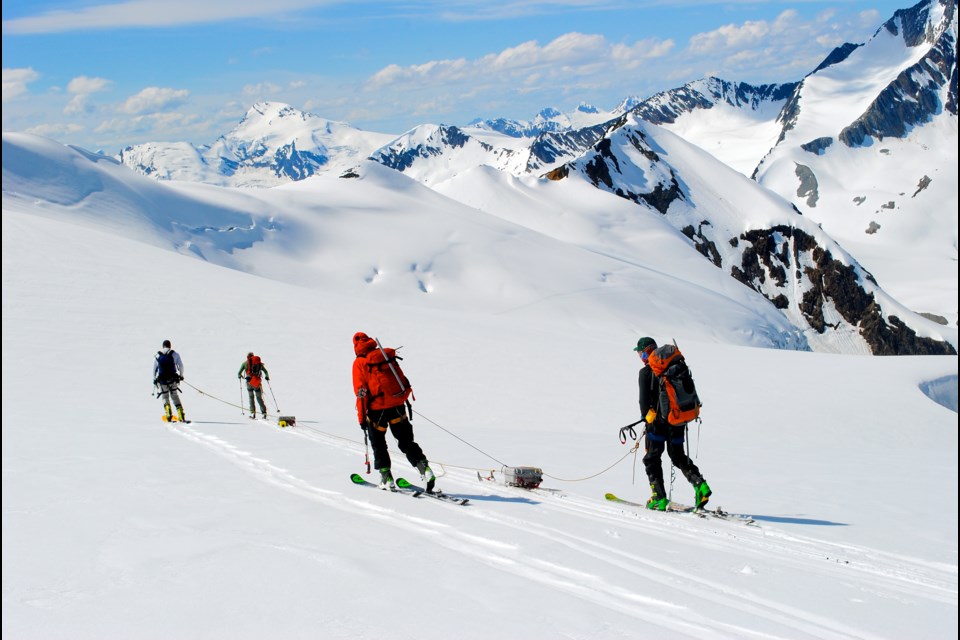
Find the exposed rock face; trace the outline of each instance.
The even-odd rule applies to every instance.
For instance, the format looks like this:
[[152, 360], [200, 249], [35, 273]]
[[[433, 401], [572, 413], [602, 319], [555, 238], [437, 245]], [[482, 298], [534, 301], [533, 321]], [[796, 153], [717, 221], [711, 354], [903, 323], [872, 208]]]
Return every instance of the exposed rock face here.
[[[900, 35], [908, 47], [915, 47], [927, 42], [933, 45], [927, 54], [915, 64], [901, 72], [897, 78], [881, 92], [863, 115], [840, 132], [839, 139], [849, 147], [862, 145], [867, 138], [904, 137], [912, 127], [927, 122], [942, 109], [957, 116], [957, 93], [958, 81], [956, 32], [948, 26], [954, 18], [957, 6], [956, 0], [940, 0], [936, 2], [922, 2], [911, 8], [897, 11], [881, 28], [896, 36]], [[931, 23], [931, 12], [937, 3], [944, 10], [944, 18], [937, 26]], [[941, 98], [945, 88], [946, 98]]]
[[833, 138], [828, 136], [829, 137], [821, 137], [801, 145], [801, 148], [805, 151], [818, 155], [822, 155], [825, 150], [831, 146], [833, 142]]
[[764, 102], [777, 102], [785, 100], [792, 95], [798, 83], [752, 85], [741, 82], [731, 82], [712, 77], [695, 81], [678, 88], [659, 93], [642, 102], [634, 108], [633, 112], [645, 121], [657, 124], [673, 124], [679, 116], [698, 109], [709, 109], [721, 102], [734, 106], [756, 109]]
[[[625, 119], [622, 125], [612, 130], [585, 155], [547, 174], [550, 179], [561, 180], [576, 172], [598, 188], [656, 211], [686, 236], [699, 253], [746, 286], [753, 288], [800, 327], [821, 335], [857, 333], [874, 354], [954, 354], [951, 344], [920, 336], [894, 313], [884, 313], [884, 305], [898, 306], [886, 297], [873, 277], [844, 254], [843, 250], [816, 226], [804, 220], [794, 208], [770, 203], [769, 219], [784, 221], [770, 226], [742, 231], [744, 220], [730, 207], [715, 208], [710, 204], [725, 199], [720, 191], [704, 202], [694, 202], [685, 190], [683, 176], [657, 153], [663, 142], [651, 139], [655, 132], [636, 120]], [[817, 199], [817, 180], [810, 170], [798, 163], [796, 172], [809, 199]], [[877, 293], [887, 302], [878, 302]]]
[[530, 158], [527, 165], [527, 170], [533, 172], [562, 160], [575, 158], [601, 140], [612, 123], [605, 123], [591, 127], [558, 133], [550, 132], [539, 135], [530, 147]]
[[[435, 135], [426, 141], [412, 145], [394, 143], [379, 150], [372, 158], [383, 165], [402, 172], [411, 167], [418, 158], [427, 158], [440, 155], [450, 148], [462, 148], [471, 138], [457, 127], [453, 126], [439, 126]], [[478, 141], [476, 142], [488, 151], [492, 150], [491, 145]]]
[[826, 306], [831, 306], [831, 315], [838, 314], [849, 326], [856, 327], [875, 355], [913, 354], [918, 355], [955, 355], [957, 351], [948, 343], [920, 336], [895, 315], [884, 316], [874, 294], [865, 290], [854, 266], [845, 264], [834, 258], [830, 251], [821, 247], [813, 237], [794, 227], [779, 226], [764, 230], [754, 230], [741, 235], [739, 239], [750, 246], [743, 251], [741, 265], [731, 270], [734, 277], [761, 293], [779, 308], [784, 309], [791, 303], [785, 294], [774, 292], [787, 286], [789, 268], [796, 268], [795, 277], [802, 278], [805, 291], [798, 302], [800, 310], [810, 326], [819, 333], [842, 328], [840, 322], [827, 319]]
[[815, 207], [819, 197], [818, 189], [819, 185], [815, 175], [811, 169], [804, 165], [797, 163], [795, 169], [795, 173], [800, 182], [797, 191], [797, 197], [806, 198], [806, 205], [812, 208]]

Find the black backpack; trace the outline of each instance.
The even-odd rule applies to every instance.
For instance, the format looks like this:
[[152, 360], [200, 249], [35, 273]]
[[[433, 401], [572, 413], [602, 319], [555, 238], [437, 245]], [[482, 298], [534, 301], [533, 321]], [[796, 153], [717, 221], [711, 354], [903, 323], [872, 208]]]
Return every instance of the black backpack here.
[[698, 419], [702, 405], [697, 392], [692, 375], [680, 350], [674, 345], [663, 345], [651, 353], [648, 359], [648, 365], [659, 380], [660, 388], [657, 413], [671, 425], [681, 426]]
[[156, 358], [158, 366], [157, 369], [157, 381], [163, 384], [169, 384], [178, 381], [179, 378], [174, 357], [174, 352], [172, 349], [166, 353], [158, 351]]

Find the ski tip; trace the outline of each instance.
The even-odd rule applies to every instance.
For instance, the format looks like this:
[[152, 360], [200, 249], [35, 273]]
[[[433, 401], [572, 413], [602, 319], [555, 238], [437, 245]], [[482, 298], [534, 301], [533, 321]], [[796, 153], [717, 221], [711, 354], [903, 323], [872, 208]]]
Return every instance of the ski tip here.
[[362, 484], [366, 483], [365, 479], [361, 475], [357, 473], [353, 473], [349, 476], [351, 481], [356, 484]]
[[606, 493], [605, 495], [605, 499], [610, 500], [617, 500], [619, 499], [615, 494], [611, 493]]

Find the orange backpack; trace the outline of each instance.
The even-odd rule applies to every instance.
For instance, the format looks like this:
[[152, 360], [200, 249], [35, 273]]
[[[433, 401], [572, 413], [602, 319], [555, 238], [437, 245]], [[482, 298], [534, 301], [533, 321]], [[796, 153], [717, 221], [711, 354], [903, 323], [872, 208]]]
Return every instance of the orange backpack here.
[[657, 411], [658, 415], [664, 416], [668, 423], [675, 426], [681, 426], [699, 419], [701, 405], [691, 373], [680, 350], [674, 345], [667, 344], [658, 348], [649, 355], [647, 362], [653, 372], [659, 378], [660, 390]]
[[381, 349], [377, 348], [366, 355], [367, 387], [370, 393], [369, 408], [374, 409], [385, 409], [404, 404], [412, 393], [411, 385], [399, 365], [400, 357], [396, 355], [396, 350], [391, 348]]
[[247, 358], [247, 374], [249, 377], [249, 385], [255, 388], [261, 386], [261, 380], [262, 362], [259, 356], [254, 355]]

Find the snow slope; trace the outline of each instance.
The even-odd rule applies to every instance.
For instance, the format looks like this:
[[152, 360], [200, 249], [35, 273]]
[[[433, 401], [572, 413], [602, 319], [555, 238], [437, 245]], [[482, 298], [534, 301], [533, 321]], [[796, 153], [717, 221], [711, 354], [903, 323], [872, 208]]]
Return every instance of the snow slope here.
[[[104, 165], [98, 190], [66, 171], [50, 181], [32, 157], [10, 155], [5, 135], [2, 221], [4, 390], [2, 412], [4, 638], [487, 638], [507, 635], [534, 638], [954, 638], [957, 633], [957, 358], [848, 356], [756, 348], [723, 298], [711, 297], [713, 333], [699, 319], [640, 301], [629, 287], [608, 298], [544, 294], [594, 264], [577, 252], [544, 253], [532, 232], [485, 216], [483, 224], [446, 200], [450, 227], [436, 232], [410, 209], [440, 207], [413, 182], [384, 201], [373, 179], [313, 184], [311, 200], [360, 198], [343, 184], [359, 184], [373, 193], [344, 214], [371, 239], [378, 224], [395, 219], [390, 242], [338, 248], [349, 224], [282, 189], [277, 202], [219, 188], [148, 191], [143, 182]], [[757, 526], [636, 510], [603, 501], [604, 491], [645, 500], [640, 461], [616, 438], [619, 427], [636, 419], [636, 338], [649, 333], [664, 341], [676, 337], [691, 363], [705, 403], [703, 427], [692, 432], [691, 450], [715, 491], [713, 504], [754, 517]], [[348, 373], [356, 329], [400, 347], [416, 393], [416, 436], [441, 474], [439, 487], [471, 499], [463, 508], [351, 486], [346, 475], [363, 469], [364, 442], [356, 425]], [[415, 275], [386, 273], [372, 296], [350, 285], [358, 265], [376, 253], [385, 264], [409, 264], [411, 250], [454, 227], [493, 259], [464, 272], [441, 270], [464, 295], [442, 299], [417, 289]], [[150, 361], [165, 337], [185, 359], [184, 401], [191, 425], [166, 425], [150, 388]], [[270, 412], [297, 415], [296, 428], [242, 418], [235, 370], [248, 350], [262, 354], [271, 371]], [[233, 245], [226, 226], [203, 232], [159, 219], [163, 192], [223, 225], [231, 219], [211, 202], [256, 223]], [[540, 465], [546, 474], [543, 491], [529, 492], [476, 478], [504, 465]], [[544, 293], [519, 313], [503, 311], [516, 301], [499, 269]], [[503, 305], [458, 306], [487, 278], [499, 283]], [[297, 224], [311, 232], [307, 250], [270, 240]], [[245, 250], [252, 228], [279, 211], [291, 215]], [[317, 277], [321, 261], [342, 262], [342, 281]], [[567, 228], [575, 246], [590, 245], [593, 229]], [[693, 491], [681, 480], [673, 485], [675, 500], [688, 502]], [[658, 279], [664, 299], [688, 285]], [[398, 475], [413, 472], [393, 447]], [[329, 228], [330, 245], [313, 245]]]
[[957, 324], [957, 183], [956, 43], [957, 25], [956, 0], [928, 0], [896, 13], [867, 43], [852, 50], [843, 58], [806, 76], [783, 116], [784, 134], [757, 169], [756, 181], [786, 198], [846, 247], [895, 297], [915, 311], [941, 316], [951, 327]]

